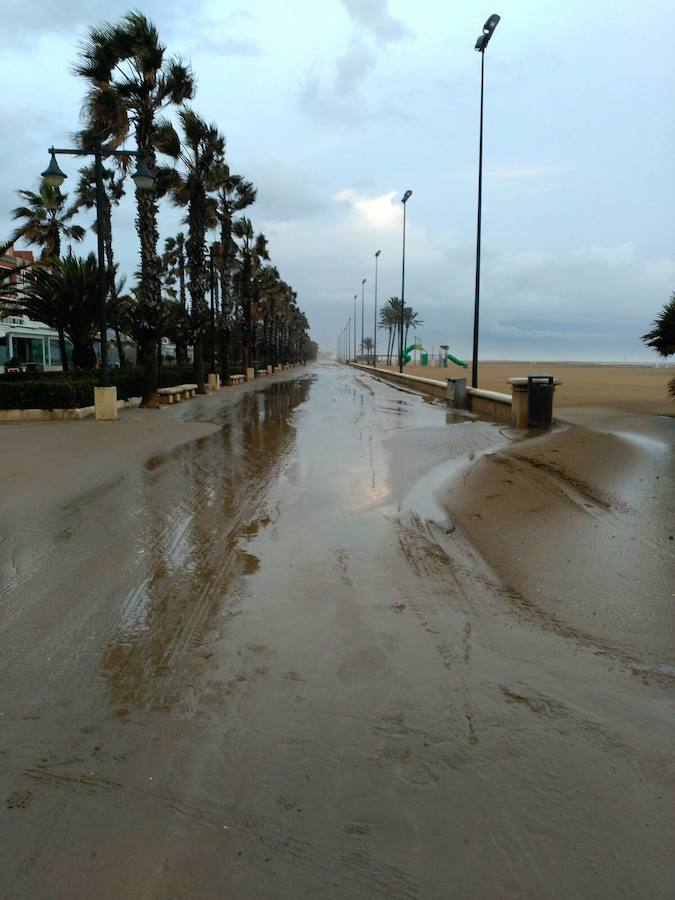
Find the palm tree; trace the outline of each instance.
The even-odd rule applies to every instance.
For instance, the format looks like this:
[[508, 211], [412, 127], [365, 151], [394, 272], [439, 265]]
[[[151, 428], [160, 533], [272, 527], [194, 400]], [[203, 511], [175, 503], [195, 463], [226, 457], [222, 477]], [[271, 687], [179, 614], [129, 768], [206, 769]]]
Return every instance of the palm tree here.
[[[60, 259], [63, 239], [79, 242], [84, 238], [86, 231], [81, 226], [70, 224], [77, 211], [77, 206], [66, 207], [67, 195], [62, 193], [58, 187], [51, 186], [42, 178], [38, 193], [26, 190], [21, 190], [17, 192], [26, 204], [13, 209], [12, 213], [14, 220], [23, 220], [23, 224], [14, 233], [14, 240], [22, 236], [27, 243], [42, 247], [40, 257], [41, 261], [47, 263]], [[64, 334], [59, 329], [58, 337], [63, 370], [68, 372], [68, 364]]]
[[90, 369], [96, 366], [96, 355], [92, 346], [99, 325], [99, 307], [97, 295], [98, 275], [97, 260], [93, 252], [85, 259], [74, 256], [71, 251], [65, 259], [54, 259], [49, 266], [37, 266], [27, 270], [16, 303], [20, 313], [65, 333], [73, 344], [72, 360], [75, 367]]
[[229, 384], [230, 352], [234, 311], [234, 301], [231, 280], [231, 276], [236, 266], [237, 246], [233, 239], [233, 222], [235, 214], [253, 204], [256, 198], [256, 189], [240, 175], [232, 175], [227, 164], [222, 169], [222, 175], [216, 194], [217, 205], [216, 210], [217, 220], [220, 226], [220, 240], [221, 250], [219, 271], [220, 277], [221, 308], [219, 317], [218, 328], [220, 341], [221, 375], [224, 384]]
[[[118, 24], [107, 23], [90, 29], [74, 72], [88, 81], [89, 89], [85, 102], [86, 128], [113, 147], [119, 147], [132, 130], [138, 150], [144, 153], [146, 165], [155, 168], [155, 148], [156, 118], [161, 111], [171, 105], [179, 105], [194, 95], [194, 79], [191, 69], [177, 58], [169, 57], [154, 25], [141, 12], [128, 12]], [[141, 269], [139, 312], [143, 326], [145, 378], [143, 403], [153, 400], [157, 387], [157, 350], [162, 318], [161, 261], [158, 255], [157, 201], [162, 186], [156, 186], [155, 190], [136, 190], [137, 213], [136, 228], [140, 241]]]
[[419, 314], [410, 307], [405, 305], [404, 314], [404, 345], [407, 345], [409, 328], [415, 330], [424, 325], [424, 321], [419, 318]]
[[388, 331], [387, 356], [387, 364], [391, 364], [392, 355], [395, 344], [395, 340], [400, 324], [400, 299], [396, 297], [391, 297], [382, 307], [380, 311], [380, 318], [379, 327]]
[[173, 170], [172, 198], [176, 204], [187, 207], [188, 238], [186, 245], [189, 280], [188, 288], [191, 300], [191, 322], [194, 345], [194, 370], [199, 393], [206, 393], [203, 361], [204, 337], [208, 324], [208, 309], [206, 298], [208, 279], [206, 259], [206, 233], [209, 226], [215, 223], [215, 206], [208, 196], [218, 183], [224, 164], [225, 140], [215, 124], [209, 124], [189, 107], [183, 106], [178, 114], [183, 134], [183, 144], [172, 124], [165, 120], [157, 127], [155, 141], [158, 150], [182, 165], [182, 171]]
[[[673, 292], [669, 302], [665, 304], [662, 310], [652, 324], [652, 329], [642, 336], [642, 340], [664, 358], [675, 355], [675, 292]], [[669, 381], [668, 390], [672, 397], [675, 398], [675, 377]]]
[[[101, 214], [106, 268], [107, 291], [109, 296], [108, 304], [114, 308], [116, 304], [116, 267], [112, 239], [112, 206], [118, 205], [124, 194], [124, 185], [123, 178], [113, 170], [103, 167], [102, 172], [103, 185]], [[76, 208], [96, 209], [96, 181], [95, 166], [91, 164], [82, 168], [76, 194]], [[119, 329], [115, 327], [115, 334], [120, 365], [123, 369], [126, 363]], [[91, 227], [93, 231], [97, 232], [97, 224], [95, 220]]]
[[172, 309], [170, 316], [176, 349], [176, 361], [178, 366], [187, 366], [188, 362], [189, 323], [188, 318], [186, 290], [186, 259], [185, 236], [181, 231], [174, 236], [166, 239], [162, 259], [164, 288], [170, 299], [177, 302], [178, 309]]
[[25, 204], [14, 209], [11, 214], [15, 220], [23, 220], [22, 225], [14, 232], [13, 240], [23, 237], [29, 243], [43, 248], [40, 257], [43, 262], [60, 258], [62, 241], [66, 239], [78, 242], [85, 237], [85, 228], [70, 223], [78, 210], [77, 206], [66, 207], [67, 195], [62, 193], [58, 187], [52, 186], [41, 180], [38, 193], [27, 190], [16, 191]]
[[266, 237], [262, 234], [255, 235], [251, 221], [244, 216], [233, 222], [233, 236], [241, 241], [239, 248], [239, 269], [235, 277], [240, 310], [240, 322], [242, 341], [242, 366], [244, 370], [251, 367], [255, 359], [256, 345], [256, 327], [258, 315], [257, 306], [261, 288], [260, 279], [263, 261], [269, 259]]

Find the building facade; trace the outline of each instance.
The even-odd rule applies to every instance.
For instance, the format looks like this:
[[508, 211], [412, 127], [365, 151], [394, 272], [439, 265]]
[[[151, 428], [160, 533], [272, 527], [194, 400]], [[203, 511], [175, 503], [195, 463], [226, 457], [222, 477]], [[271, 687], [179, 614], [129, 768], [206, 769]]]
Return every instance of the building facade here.
[[[62, 368], [61, 357], [57, 332], [42, 323], [35, 322], [20, 313], [12, 316], [11, 307], [14, 297], [9, 293], [3, 293], [1, 299], [10, 306], [9, 312], [0, 321], [0, 367], [10, 360], [18, 360], [21, 365], [33, 365], [47, 371], [57, 371]], [[11, 246], [0, 259], [0, 269], [14, 269], [18, 266], [31, 264], [35, 261], [31, 250], [16, 250]], [[23, 282], [22, 271], [15, 271], [3, 282], [3, 286], [10, 285], [20, 290]], [[67, 353], [71, 348], [67, 342]]]

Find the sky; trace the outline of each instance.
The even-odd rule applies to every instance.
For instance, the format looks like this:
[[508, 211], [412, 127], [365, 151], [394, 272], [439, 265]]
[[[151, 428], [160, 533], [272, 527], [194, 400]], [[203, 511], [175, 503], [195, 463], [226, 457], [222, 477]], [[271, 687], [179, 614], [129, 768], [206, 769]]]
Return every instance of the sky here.
[[[226, 134], [230, 167], [256, 184], [259, 199], [249, 212], [255, 228], [267, 235], [272, 261], [295, 290], [321, 348], [331, 352], [352, 311], [355, 293], [360, 338], [362, 278], [365, 284], [365, 336], [373, 336], [375, 253], [379, 248], [378, 302], [401, 292], [402, 195], [408, 188], [405, 297], [424, 323], [416, 336], [429, 349], [445, 343], [459, 357], [471, 356], [475, 268], [480, 58], [473, 48], [484, 21], [495, 11], [502, 17], [486, 53], [480, 356], [487, 359], [636, 361], [657, 359], [639, 340], [675, 288], [675, 181], [672, 164], [675, 141], [675, 68], [668, 50], [675, 28], [675, 5], [669, 0], [536, 0], [382, 0], [231, 0], [194, 0], [189, 6], [172, 0], [150, 0], [137, 6], [156, 23], [169, 52], [190, 60], [198, 80], [193, 107]], [[12, 38], [0, 56], [3, 131], [0, 176], [0, 238], [10, 234], [17, 188], [36, 189], [51, 145], [68, 146], [78, 126], [85, 85], [71, 71], [88, 26], [118, 18], [131, 7], [113, 0], [26, 0], [13, 8]], [[114, 240], [121, 269], [132, 278], [139, 259], [132, 190], [113, 215]], [[161, 241], [179, 229], [182, 213], [163, 200], [159, 218]], [[62, 190], [77, 183], [77, 161], [63, 156], [59, 162], [69, 176]], [[96, 248], [90, 232], [82, 248]]]

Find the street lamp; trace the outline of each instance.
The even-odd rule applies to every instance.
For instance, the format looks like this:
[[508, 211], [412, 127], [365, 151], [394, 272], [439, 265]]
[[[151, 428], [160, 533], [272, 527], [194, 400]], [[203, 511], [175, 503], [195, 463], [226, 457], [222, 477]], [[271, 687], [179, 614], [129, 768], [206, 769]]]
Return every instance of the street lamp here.
[[377, 360], [376, 349], [376, 340], [378, 324], [377, 317], [377, 298], [378, 276], [378, 258], [381, 253], [381, 249], [375, 252], [375, 275], [374, 298], [374, 326], [373, 349], [373, 366], [376, 367]]
[[95, 192], [97, 239], [98, 284], [100, 343], [101, 384], [104, 388], [110, 385], [110, 375], [107, 365], [107, 334], [106, 295], [107, 291], [105, 267], [103, 213], [103, 189], [102, 158], [111, 156], [122, 158], [133, 156], [137, 161], [137, 169], [131, 176], [140, 190], [149, 191], [155, 188], [155, 176], [146, 164], [144, 153], [140, 151], [102, 149], [101, 138], [95, 138], [93, 150], [56, 148], [52, 147], [48, 150], [51, 156], [49, 165], [41, 174], [47, 184], [57, 188], [61, 187], [67, 176], [60, 168], [56, 159], [56, 155], [94, 156], [95, 166]]
[[407, 190], [404, 194], [401, 201], [403, 205], [403, 234], [402, 257], [402, 277], [401, 300], [400, 333], [399, 373], [403, 373], [404, 328], [405, 292], [405, 257], [406, 235], [406, 206], [407, 202], [412, 195], [412, 190]]
[[367, 280], [366, 278], [362, 278], [362, 293], [361, 328], [361, 356], [363, 360], [364, 340], [364, 287]]
[[475, 45], [475, 50], [481, 54], [481, 82], [480, 105], [479, 171], [478, 182], [477, 234], [474, 314], [473, 339], [472, 372], [472, 387], [476, 388], [478, 384], [478, 345], [479, 323], [480, 277], [481, 233], [482, 187], [483, 133], [483, 107], [485, 50], [500, 19], [499, 15], [493, 14], [485, 22], [482, 33], [478, 38]]
[[353, 300], [354, 306], [353, 333], [353, 340], [354, 362], [357, 363], [357, 305], [357, 301], [358, 295], [354, 294]]

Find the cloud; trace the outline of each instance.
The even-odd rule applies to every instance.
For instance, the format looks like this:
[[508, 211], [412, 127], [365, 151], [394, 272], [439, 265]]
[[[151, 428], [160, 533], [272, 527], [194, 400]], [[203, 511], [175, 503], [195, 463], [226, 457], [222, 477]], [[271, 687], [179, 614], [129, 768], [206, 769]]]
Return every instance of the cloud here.
[[[382, 57], [381, 45], [403, 40], [411, 36], [409, 29], [390, 14], [387, 0], [341, 0], [354, 26], [352, 35], [345, 49], [335, 57], [334, 74], [332, 78], [323, 78], [311, 69], [306, 75], [300, 91], [300, 101], [306, 112], [314, 118], [328, 122], [342, 121], [355, 122], [373, 117], [374, 112], [361, 90], [366, 79]], [[391, 104], [385, 103], [377, 107], [377, 116], [392, 114]]]
[[225, 36], [213, 36], [206, 32], [200, 34], [186, 44], [188, 50], [210, 53], [225, 54], [229, 56], [242, 56], [247, 57], [260, 56], [263, 51], [259, 44], [250, 39]]
[[368, 225], [381, 229], [390, 229], [399, 226], [401, 219], [401, 208], [397, 201], [397, 192], [392, 191], [380, 196], [372, 197], [361, 197], [351, 187], [342, 190], [335, 194], [335, 200], [349, 204], [360, 219]]
[[410, 36], [410, 30], [401, 22], [393, 17], [390, 12], [388, 0], [342, 0], [342, 3], [350, 17], [358, 27], [364, 28], [379, 40], [386, 42], [401, 40]]

